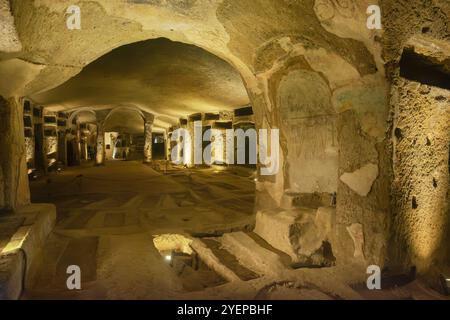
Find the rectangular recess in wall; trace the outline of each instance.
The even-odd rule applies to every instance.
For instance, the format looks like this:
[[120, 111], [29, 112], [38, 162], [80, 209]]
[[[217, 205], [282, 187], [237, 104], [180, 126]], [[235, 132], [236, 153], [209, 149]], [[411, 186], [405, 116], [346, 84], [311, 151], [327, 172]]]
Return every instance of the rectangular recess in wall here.
[[236, 117], [245, 116], [250, 116], [254, 114], [251, 106], [248, 107], [242, 108], [241, 108], [234, 110], [234, 114]]
[[188, 121], [187, 119], [180, 119], [180, 125], [187, 125]]
[[226, 122], [215, 122], [214, 127], [216, 129], [221, 129], [225, 130], [228, 129], [233, 129], [233, 123], [230, 121]]
[[415, 52], [413, 48], [405, 48], [400, 61], [400, 76], [407, 79], [424, 84], [450, 90], [450, 73], [446, 71], [445, 65], [436, 63], [432, 58]]
[[34, 137], [33, 136], [33, 130], [30, 128], [26, 128], [24, 131], [24, 136], [28, 138]]
[[54, 116], [44, 116], [44, 123], [47, 124], [56, 124], [57, 122], [56, 117]]
[[212, 113], [206, 113], [205, 115], [205, 119], [206, 121], [213, 120], [220, 120], [220, 114]]
[[62, 127], [66, 127], [66, 122], [67, 124], [66, 120], [58, 120], [57, 123], [58, 126]]
[[192, 115], [189, 117], [189, 121], [191, 122], [200, 121], [202, 120], [202, 115], [201, 113], [197, 113], [197, 114]]
[[26, 100], [24, 102], [24, 113], [31, 113], [31, 105], [30, 101]]
[[34, 117], [38, 117], [38, 118], [42, 117], [42, 109], [39, 107], [34, 107], [33, 110], [33, 115]]
[[26, 127], [31, 128], [32, 126], [32, 120], [30, 116], [24, 116], [24, 127]]
[[47, 137], [56, 137], [57, 135], [56, 130], [54, 129], [45, 129], [44, 132], [44, 136]]

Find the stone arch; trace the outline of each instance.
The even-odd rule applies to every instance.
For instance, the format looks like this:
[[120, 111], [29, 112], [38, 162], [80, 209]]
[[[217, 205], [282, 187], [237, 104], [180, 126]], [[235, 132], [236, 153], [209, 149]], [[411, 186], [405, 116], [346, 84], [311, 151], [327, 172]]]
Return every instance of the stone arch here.
[[74, 119], [81, 113], [84, 112], [88, 112], [92, 114], [96, 117], [97, 115], [95, 111], [91, 108], [85, 107], [77, 109], [71, 113], [66, 124], [67, 128], [70, 128]]
[[147, 118], [142, 110], [135, 106], [117, 106], [119, 107], [115, 107], [109, 111], [104, 120], [103, 119], [103, 124], [106, 124], [107, 122], [116, 112], [121, 111], [129, 111], [137, 113], [142, 119], [145, 122]]

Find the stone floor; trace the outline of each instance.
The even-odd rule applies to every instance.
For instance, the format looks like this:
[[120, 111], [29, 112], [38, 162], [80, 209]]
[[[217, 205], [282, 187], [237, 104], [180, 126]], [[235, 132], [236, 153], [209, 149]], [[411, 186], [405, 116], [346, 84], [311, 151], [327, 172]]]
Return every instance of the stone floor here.
[[[359, 264], [317, 269], [292, 269], [289, 256], [272, 247], [252, 231], [255, 217], [253, 210], [255, 183], [252, 171], [244, 169], [225, 170], [218, 168], [188, 170], [180, 168], [165, 169], [163, 165], [148, 166], [136, 161], [112, 161], [101, 167], [94, 167], [89, 162], [77, 168], [70, 168], [30, 183], [34, 202], [56, 203], [58, 215], [56, 226], [46, 243], [39, 263], [31, 271], [23, 299], [363, 299], [381, 299], [442, 298], [428, 291], [417, 282], [409, 282], [403, 286], [373, 294], [362, 287], [348, 285], [357, 281], [355, 275], [365, 274], [365, 267]], [[82, 290], [67, 290], [66, 281], [69, 276], [66, 272], [69, 265], [78, 265], [81, 270]], [[168, 250], [176, 247], [182, 251], [178, 256], [168, 255]], [[163, 239], [157, 243], [154, 239]]]
[[[154, 277], [160, 278], [160, 270], [169, 270], [154, 247], [152, 240], [154, 235], [169, 233], [192, 235], [219, 235], [225, 232], [250, 229], [254, 222], [253, 209], [255, 186], [251, 170], [241, 170], [234, 172], [217, 169], [184, 170], [172, 168], [167, 172], [156, 170], [137, 161], [110, 161], [103, 167], [93, 167], [89, 162], [78, 168], [71, 168], [31, 182], [32, 202], [56, 203], [58, 215], [57, 224], [46, 245], [40, 268], [34, 271], [32, 288], [27, 291], [26, 298], [93, 298], [160, 298], [162, 293], [145, 283], [145, 279], [152, 278], [151, 267], [156, 265]], [[70, 265], [79, 265], [82, 271], [83, 290], [79, 292], [68, 292], [66, 288], [66, 268]], [[179, 292], [177, 278], [174, 292]], [[127, 279], [121, 283], [122, 276]]]

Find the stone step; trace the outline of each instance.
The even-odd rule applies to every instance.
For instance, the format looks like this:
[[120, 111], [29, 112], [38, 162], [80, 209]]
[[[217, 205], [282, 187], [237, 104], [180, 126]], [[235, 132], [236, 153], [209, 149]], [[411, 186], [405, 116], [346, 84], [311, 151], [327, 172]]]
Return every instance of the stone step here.
[[240, 264], [245, 266], [254, 272], [261, 275], [278, 276], [289, 269], [283, 262], [281, 257], [276, 253], [262, 246], [246, 233], [242, 232], [237, 232], [233, 233], [228, 233], [223, 235], [220, 239], [223, 248], [236, 257]]
[[219, 240], [215, 239], [208, 238], [210, 239], [204, 239], [200, 240], [212, 251], [212, 253], [216, 256], [220, 262], [226, 266], [243, 281], [247, 281], [259, 278], [261, 276], [247, 268], [241, 264], [239, 262], [237, 258], [227, 250], [223, 248]]
[[223, 264], [220, 260], [206, 244], [202, 240], [198, 239], [194, 239], [194, 241], [190, 244], [192, 248], [198, 255], [201, 260], [210, 268], [225, 279], [231, 282], [240, 281], [240, 279], [233, 271]]
[[279, 256], [280, 260], [286, 268], [291, 268], [292, 266], [292, 260], [290, 256], [286, 253], [272, 246], [257, 234], [254, 232], [250, 232], [246, 234], [251, 238], [259, 245], [267, 250], [271, 251]]

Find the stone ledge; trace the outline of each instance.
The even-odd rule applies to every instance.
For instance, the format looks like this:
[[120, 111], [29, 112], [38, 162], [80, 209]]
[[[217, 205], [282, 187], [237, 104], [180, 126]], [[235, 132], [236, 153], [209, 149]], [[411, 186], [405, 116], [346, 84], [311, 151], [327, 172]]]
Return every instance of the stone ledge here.
[[24, 262], [26, 267], [25, 282], [28, 282], [30, 266], [34, 263], [48, 236], [55, 224], [56, 218], [56, 209], [54, 205], [50, 204], [32, 204], [18, 210], [15, 215], [18, 217], [23, 217], [24, 221], [21, 227], [16, 231], [7, 244], [0, 253], [0, 299], [19, 299], [23, 282], [23, 274]]

